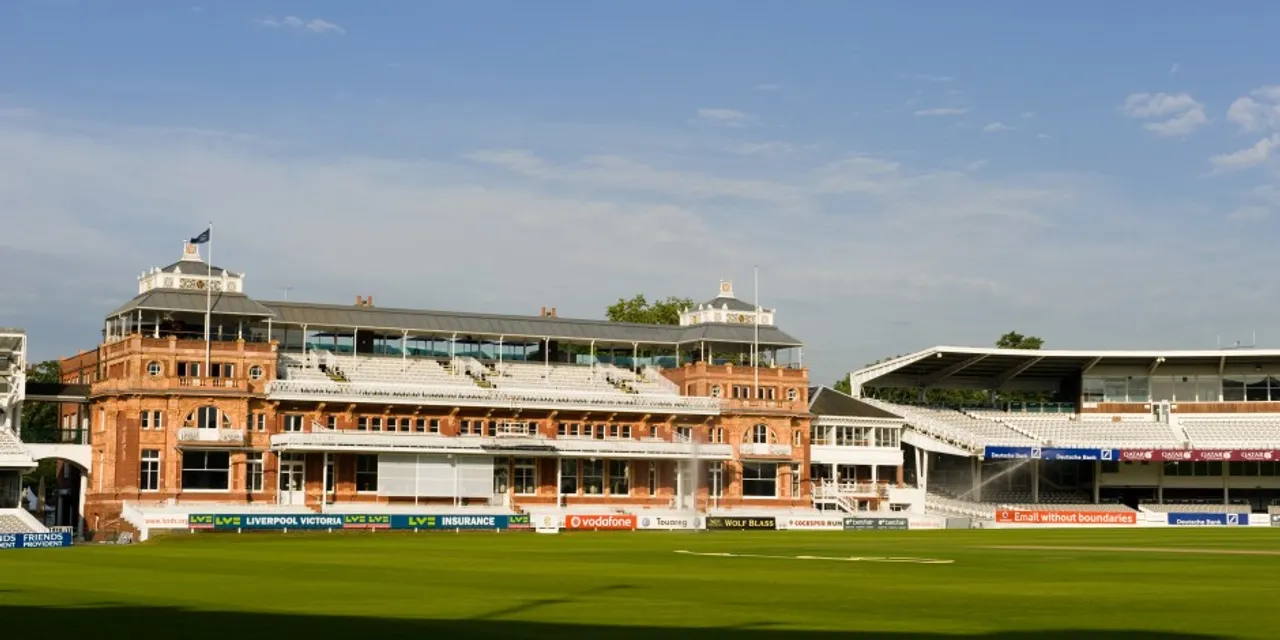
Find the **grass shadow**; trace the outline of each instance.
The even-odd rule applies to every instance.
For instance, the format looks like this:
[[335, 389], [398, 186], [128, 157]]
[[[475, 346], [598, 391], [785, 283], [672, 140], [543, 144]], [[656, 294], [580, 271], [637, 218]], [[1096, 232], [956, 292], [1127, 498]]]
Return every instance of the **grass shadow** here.
[[506, 610], [488, 614], [482, 619], [447, 620], [349, 617], [226, 611], [209, 611], [170, 607], [151, 607], [112, 605], [72, 607], [7, 605], [0, 603], [0, 630], [5, 637], [24, 638], [43, 637], [51, 633], [59, 637], [101, 637], [132, 640], [180, 638], [184, 640], [279, 640], [286, 638], [361, 640], [437, 637], [448, 638], [540, 638], [562, 640], [566, 638], [609, 638], [613, 640], [636, 640], [725, 637], [740, 640], [867, 638], [942, 640], [1067, 640], [1113, 638], [1128, 640], [1208, 640], [1228, 637], [1134, 630], [1086, 630], [1076, 629], [1009, 631], [977, 634], [805, 631], [767, 628], [767, 622], [747, 622], [731, 627], [682, 628], [650, 626], [623, 626], [496, 620], [492, 617], [510, 613]]

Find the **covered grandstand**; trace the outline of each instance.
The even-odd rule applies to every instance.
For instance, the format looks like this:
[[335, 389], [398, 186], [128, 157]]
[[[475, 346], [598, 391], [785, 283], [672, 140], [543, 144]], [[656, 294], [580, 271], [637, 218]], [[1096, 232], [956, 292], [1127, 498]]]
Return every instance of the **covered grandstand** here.
[[0, 328], [0, 534], [44, 532], [48, 530], [21, 507], [22, 485], [22, 475], [37, 465], [19, 438], [21, 422], [21, 406], [24, 398], [26, 355], [26, 335], [21, 329]]
[[[943, 512], [990, 518], [999, 507], [1109, 510], [1245, 512], [1264, 511], [1280, 496], [1280, 350], [1027, 350], [939, 346], [873, 365], [850, 374], [851, 395], [906, 419], [903, 441], [910, 476], [927, 491], [931, 508]], [[929, 389], [986, 390], [986, 401], [966, 406], [943, 406], [926, 403]], [[916, 404], [892, 403], [876, 398], [886, 389], [912, 389]], [[1013, 401], [1033, 394], [1048, 401]]]

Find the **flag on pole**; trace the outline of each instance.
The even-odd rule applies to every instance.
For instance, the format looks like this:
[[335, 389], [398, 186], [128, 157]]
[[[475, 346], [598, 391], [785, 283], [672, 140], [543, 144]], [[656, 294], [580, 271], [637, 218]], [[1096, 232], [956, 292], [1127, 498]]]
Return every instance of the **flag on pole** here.
[[211, 229], [206, 229], [199, 234], [195, 237], [190, 239], [190, 244], [202, 244], [210, 242], [211, 236]]

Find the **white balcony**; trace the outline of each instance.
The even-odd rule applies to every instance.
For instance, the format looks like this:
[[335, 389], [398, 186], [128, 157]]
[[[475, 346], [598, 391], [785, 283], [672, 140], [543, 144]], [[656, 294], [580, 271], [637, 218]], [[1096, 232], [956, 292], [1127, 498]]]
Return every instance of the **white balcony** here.
[[548, 388], [544, 389], [514, 389], [470, 387], [455, 385], [430, 385], [375, 383], [347, 383], [313, 380], [278, 380], [270, 383], [268, 397], [274, 400], [352, 402], [376, 402], [380, 404], [443, 405], [464, 407], [549, 409], [562, 410], [651, 412], [700, 415], [718, 415], [719, 407], [715, 398], [693, 397], [653, 393], [628, 394]]
[[837, 464], [879, 466], [899, 466], [903, 464], [903, 452], [901, 448], [883, 447], [855, 446], [821, 445], [816, 443], [810, 446], [810, 461], [814, 464]]
[[178, 432], [178, 439], [180, 443], [222, 445], [241, 445], [245, 443], [247, 433], [243, 430], [220, 429], [181, 428]]
[[739, 454], [743, 457], [791, 457], [792, 453], [792, 446], [787, 444], [743, 443], [739, 445]]
[[327, 431], [312, 433], [288, 433], [272, 435], [271, 440], [273, 450], [285, 452], [341, 452], [449, 454], [530, 457], [585, 457], [641, 459], [682, 459], [729, 460], [732, 456], [731, 445], [697, 444], [636, 439], [557, 439], [535, 436], [502, 435], [497, 437], [449, 436], [430, 434], [395, 434], [352, 431]]

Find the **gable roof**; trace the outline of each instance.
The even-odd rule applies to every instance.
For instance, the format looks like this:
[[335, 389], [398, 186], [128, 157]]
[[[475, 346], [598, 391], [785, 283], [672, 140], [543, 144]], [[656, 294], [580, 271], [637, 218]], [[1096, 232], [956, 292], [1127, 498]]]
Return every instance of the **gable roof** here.
[[821, 386], [810, 389], [809, 403], [810, 413], [820, 416], [828, 416], [897, 419], [901, 417], [840, 392], [828, 387]]

